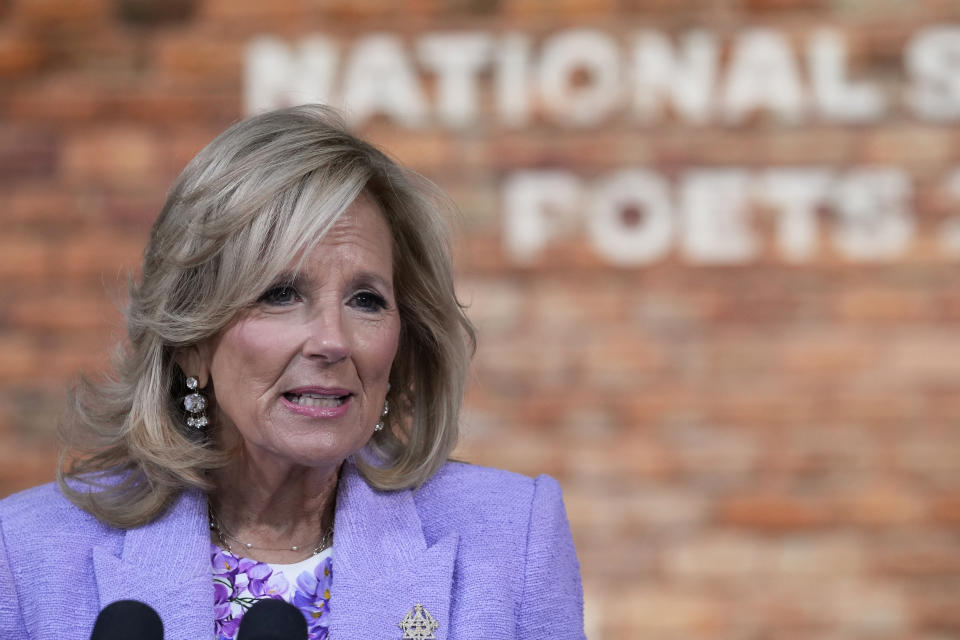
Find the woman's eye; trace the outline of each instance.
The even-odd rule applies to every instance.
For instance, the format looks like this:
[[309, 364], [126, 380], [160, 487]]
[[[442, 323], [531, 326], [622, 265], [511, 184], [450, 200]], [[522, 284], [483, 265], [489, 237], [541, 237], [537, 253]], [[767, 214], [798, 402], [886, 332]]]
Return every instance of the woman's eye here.
[[269, 289], [260, 296], [258, 302], [269, 305], [278, 306], [291, 304], [299, 300], [299, 295], [296, 289], [291, 285], [277, 285]]
[[384, 298], [378, 294], [371, 292], [364, 291], [354, 295], [351, 301], [351, 305], [365, 311], [378, 311], [387, 307], [386, 302]]

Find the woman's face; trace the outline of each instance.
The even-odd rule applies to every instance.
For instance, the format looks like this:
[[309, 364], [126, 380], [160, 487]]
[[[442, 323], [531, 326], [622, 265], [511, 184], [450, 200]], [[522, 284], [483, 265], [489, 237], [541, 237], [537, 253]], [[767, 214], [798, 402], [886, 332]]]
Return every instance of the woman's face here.
[[392, 236], [381, 211], [369, 198], [361, 194], [305, 259], [260, 296], [255, 306], [239, 314], [211, 343], [206, 355], [215, 397], [215, 424], [225, 439], [240, 435], [247, 454], [271, 462], [319, 467], [336, 465], [365, 445], [382, 413], [392, 361], [396, 353], [401, 324], [393, 289]]

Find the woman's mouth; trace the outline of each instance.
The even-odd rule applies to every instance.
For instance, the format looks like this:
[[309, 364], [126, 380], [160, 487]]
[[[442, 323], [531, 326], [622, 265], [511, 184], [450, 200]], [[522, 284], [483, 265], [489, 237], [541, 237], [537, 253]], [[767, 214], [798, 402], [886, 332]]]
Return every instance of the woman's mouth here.
[[352, 399], [353, 395], [349, 390], [340, 388], [315, 388], [294, 389], [282, 394], [282, 401], [291, 412], [311, 418], [324, 419], [338, 418], [346, 415], [352, 405]]
[[332, 395], [309, 393], [304, 393], [300, 394], [294, 393], [284, 393], [284, 398], [293, 403], [299, 406], [305, 407], [334, 408], [343, 405], [349, 397], [349, 394], [343, 395]]

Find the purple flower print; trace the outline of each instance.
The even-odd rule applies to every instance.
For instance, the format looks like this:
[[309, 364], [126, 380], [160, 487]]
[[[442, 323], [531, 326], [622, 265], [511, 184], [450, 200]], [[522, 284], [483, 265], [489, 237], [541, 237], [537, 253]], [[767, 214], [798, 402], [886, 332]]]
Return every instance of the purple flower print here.
[[216, 636], [217, 640], [234, 640], [239, 629], [241, 618], [233, 618], [223, 621], [216, 621], [215, 628]]
[[213, 569], [214, 576], [219, 577], [223, 577], [232, 583], [239, 569], [239, 562], [238, 558], [229, 552], [221, 549], [215, 545], [211, 544], [211, 562]]
[[239, 628], [240, 619], [232, 616], [231, 607], [231, 603], [234, 594], [232, 589], [227, 587], [223, 582], [215, 579], [214, 584], [214, 595], [215, 633], [217, 640], [230, 640], [234, 638]]
[[311, 640], [326, 640], [328, 632], [330, 586], [332, 582], [332, 562], [328, 557], [311, 572], [305, 571], [297, 579], [297, 587], [291, 595], [291, 587], [283, 572], [275, 572], [269, 564], [246, 558], [240, 557], [211, 544], [211, 561], [213, 572], [214, 594], [215, 632], [216, 640], [235, 640], [243, 615], [259, 600], [267, 598], [287, 599], [293, 596], [293, 604], [301, 610], [306, 618]]
[[316, 567], [312, 574], [306, 571], [300, 574], [297, 579], [297, 589], [293, 598], [293, 604], [302, 611], [306, 619], [311, 640], [322, 640], [327, 638], [329, 610], [330, 588], [332, 581], [332, 559], [328, 557]]
[[231, 616], [230, 609], [230, 601], [233, 594], [231, 589], [224, 583], [214, 580], [214, 609], [215, 617], [218, 621], [227, 619]]
[[231, 603], [236, 597], [235, 580], [239, 567], [238, 559], [228, 552], [220, 550], [216, 545], [211, 545], [211, 563], [213, 571], [214, 593], [215, 635], [219, 639], [232, 639], [235, 635], [239, 625], [239, 620], [234, 620], [231, 610]]
[[286, 593], [289, 588], [289, 584], [285, 577], [280, 573], [274, 574], [271, 568], [266, 563], [256, 563], [246, 571], [249, 580], [247, 588], [251, 595], [257, 598], [282, 598]]

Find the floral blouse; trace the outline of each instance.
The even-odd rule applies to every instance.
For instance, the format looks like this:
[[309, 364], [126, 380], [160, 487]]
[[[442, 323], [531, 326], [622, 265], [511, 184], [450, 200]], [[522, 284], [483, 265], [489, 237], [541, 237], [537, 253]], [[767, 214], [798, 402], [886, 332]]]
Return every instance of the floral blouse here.
[[303, 614], [307, 622], [309, 640], [326, 640], [328, 636], [330, 609], [330, 589], [332, 581], [332, 549], [327, 549], [298, 563], [287, 565], [265, 563], [237, 556], [211, 543], [211, 562], [213, 570], [214, 590], [215, 640], [234, 640], [243, 616], [248, 609], [260, 599], [269, 598], [282, 599], [296, 606]]

